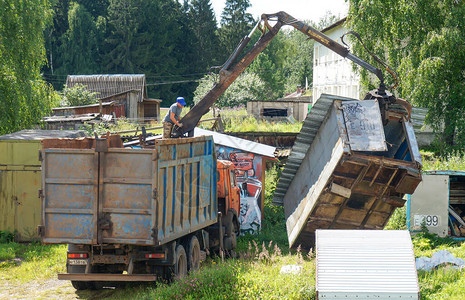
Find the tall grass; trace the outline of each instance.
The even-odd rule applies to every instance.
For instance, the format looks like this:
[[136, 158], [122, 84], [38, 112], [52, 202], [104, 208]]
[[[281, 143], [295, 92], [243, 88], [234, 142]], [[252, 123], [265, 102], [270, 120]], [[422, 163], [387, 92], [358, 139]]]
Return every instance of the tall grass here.
[[2, 280], [24, 282], [41, 279], [47, 279], [56, 276], [57, 273], [61, 273], [65, 271], [66, 257], [66, 245], [43, 245], [38, 243], [24, 244], [12, 242], [0, 244], [0, 277]]
[[[295, 255], [283, 255], [279, 247], [272, 243], [264, 244], [251, 243], [246, 252], [242, 253], [241, 259], [230, 259], [223, 262], [219, 259], [211, 259], [204, 263], [201, 270], [190, 275], [169, 285], [161, 283], [157, 287], [139, 288], [123, 291], [114, 295], [118, 298], [123, 299], [128, 296], [134, 299], [311, 299], [315, 299], [314, 260], [305, 253], [299, 253]], [[282, 274], [280, 271], [282, 267], [290, 264], [302, 266], [301, 274]]]
[[441, 155], [438, 155], [432, 152], [428, 151], [421, 151], [423, 162], [423, 170], [465, 170], [465, 153], [459, 151], [455, 151]]

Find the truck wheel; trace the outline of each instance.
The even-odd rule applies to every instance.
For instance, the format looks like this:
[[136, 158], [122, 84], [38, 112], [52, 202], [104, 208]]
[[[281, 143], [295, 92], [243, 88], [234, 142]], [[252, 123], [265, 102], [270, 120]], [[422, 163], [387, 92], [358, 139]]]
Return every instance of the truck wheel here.
[[225, 218], [223, 218], [223, 223], [225, 227], [225, 236], [223, 240], [225, 250], [231, 250], [236, 248], [237, 242], [237, 237], [239, 234], [238, 222], [233, 213], [233, 212], [229, 211], [228, 212]]
[[183, 246], [179, 244], [176, 248], [176, 262], [174, 266], [175, 274], [176, 278], [182, 278], [186, 276], [187, 274], [187, 259], [185, 250]]
[[187, 261], [189, 273], [190, 272], [200, 269], [200, 245], [198, 240], [196, 236], [192, 236], [189, 241], [188, 250]]
[[[71, 281], [71, 282], [73, 286], [76, 290], [84, 290], [88, 289], [88, 287], [87, 282], [83, 281]], [[67, 273], [85, 273], [85, 266], [67, 266]]]

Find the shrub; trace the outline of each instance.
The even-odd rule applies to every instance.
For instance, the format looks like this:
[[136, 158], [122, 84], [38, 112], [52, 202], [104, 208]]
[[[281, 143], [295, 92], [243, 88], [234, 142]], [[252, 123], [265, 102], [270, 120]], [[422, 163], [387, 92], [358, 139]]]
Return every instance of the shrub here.
[[63, 90], [63, 100], [62, 102], [63, 106], [80, 106], [98, 103], [97, 93], [89, 91], [85, 85], [78, 84], [70, 88], [66, 87]]
[[14, 233], [7, 231], [0, 231], [0, 244], [2, 243], [6, 243], [13, 242], [15, 237], [15, 233]]

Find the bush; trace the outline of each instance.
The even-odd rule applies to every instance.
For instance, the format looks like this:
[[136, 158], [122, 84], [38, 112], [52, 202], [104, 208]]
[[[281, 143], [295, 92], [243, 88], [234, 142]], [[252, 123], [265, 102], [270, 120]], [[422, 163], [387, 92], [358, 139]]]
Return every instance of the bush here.
[[7, 231], [0, 231], [0, 244], [5, 243], [13, 242], [15, 237], [15, 233], [14, 233]]
[[70, 88], [66, 87], [63, 90], [63, 95], [62, 106], [80, 106], [98, 103], [97, 93], [89, 91], [85, 85], [78, 84]]
[[384, 229], [389, 230], [402, 230], [407, 229], [406, 220], [406, 205], [402, 206], [404, 207], [398, 208], [396, 209], [393, 214], [390, 218], [387, 224]]

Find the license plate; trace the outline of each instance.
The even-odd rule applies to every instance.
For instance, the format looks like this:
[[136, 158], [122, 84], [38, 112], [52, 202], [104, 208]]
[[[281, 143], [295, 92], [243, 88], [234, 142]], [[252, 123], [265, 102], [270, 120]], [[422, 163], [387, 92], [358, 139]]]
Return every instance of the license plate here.
[[87, 265], [87, 260], [85, 259], [69, 259], [68, 262], [69, 265]]

